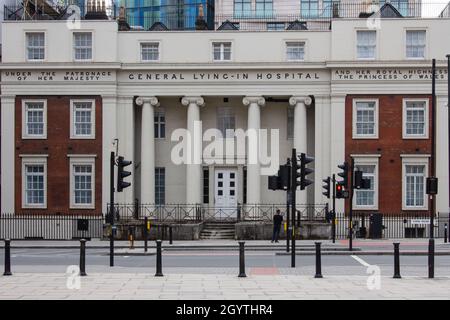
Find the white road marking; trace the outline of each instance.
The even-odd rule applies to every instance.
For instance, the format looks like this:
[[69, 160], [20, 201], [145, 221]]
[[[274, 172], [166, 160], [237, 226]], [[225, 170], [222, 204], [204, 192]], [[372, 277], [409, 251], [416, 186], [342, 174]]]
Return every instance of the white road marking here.
[[362, 265], [366, 267], [370, 267], [371, 265], [359, 257], [355, 255], [352, 255], [350, 256]]

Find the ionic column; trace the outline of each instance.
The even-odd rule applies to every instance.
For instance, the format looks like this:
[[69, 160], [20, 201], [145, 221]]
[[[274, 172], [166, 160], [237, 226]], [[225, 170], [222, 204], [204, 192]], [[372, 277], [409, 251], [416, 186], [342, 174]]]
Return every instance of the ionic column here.
[[141, 196], [140, 200], [142, 204], [155, 204], [155, 154], [154, 131], [154, 107], [159, 105], [158, 99], [155, 97], [139, 97], [135, 100], [137, 105], [142, 106], [141, 129], [141, 162], [140, 166], [141, 170]]
[[[290, 105], [295, 107], [294, 112], [294, 126], [293, 147], [296, 149], [297, 153], [307, 153], [307, 106], [311, 105], [312, 99], [308, 96], [292, 96], [289, 100]], [[296, 194], [296, 202], [303, 205], [307, 203], [307, 194], [306, 190], [300, 191], [298, 190]]]
[[260, 96], [250, 97], [243, 97], [243, 104], [248, 107], [248, 124], [247, 128], [248, 132], [247, 155], [247, 204], [260, 204], [261, 202], [260, 194], [261, 182], [261, 177], [259, 157], [259, 152], [260, 148], [259, 143], [260, 115], [260, 107], [265, 105], [265, 99]]
[[204, 98], [197, 96], [195, 97], [183, 97], [181, 101], [183, 105], [188, 107], [187, 112], [187, 128], [189, 135], [187, 142], [187, 154], [186, 161], [187, 159], [186, 172], [186, 204], [198, 204], [202, 203], [201, 195], [202, 177], [202, 135], [200, 121], [200, 106], [204, 106]]

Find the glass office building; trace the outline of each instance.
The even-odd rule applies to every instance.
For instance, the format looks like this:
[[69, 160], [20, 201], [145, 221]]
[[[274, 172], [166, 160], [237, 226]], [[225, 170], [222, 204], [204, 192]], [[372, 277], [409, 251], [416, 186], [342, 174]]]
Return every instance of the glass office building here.
[[124, 6], [126, 10], [127, 21], [132, 28], [142, 28], [148, 30], [154, 24], [159, 22], [163, 24], [170, 30], [190, 30], [195, 29], [195, 22], [199, 12], [200, 5], [202, 5], [204, 18], [207, 23], [209, 29], [213, 29], [214, 25], [214, 0], [120, 0], [117, 7]]

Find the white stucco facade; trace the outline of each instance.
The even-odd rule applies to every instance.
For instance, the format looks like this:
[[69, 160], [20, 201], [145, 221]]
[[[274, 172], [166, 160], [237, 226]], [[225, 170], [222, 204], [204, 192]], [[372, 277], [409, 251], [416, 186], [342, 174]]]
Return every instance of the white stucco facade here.
[[[235, 170], [237, 203], [262, 204], [285, 203], [285, 193], [268, 190], [266, 176], [253, 174], [258, 170], [247, 164], [248, 152], [236, 156], [234, 160], [223, 164], [207, 164], [201, 149], [196, 151], [202, 163], [190, 165], [176, 165], [170, 155], [177, 141], [171, 141], [171, 134], [178, 128], [193, 128], [195, 121], [201, 121], [203, 131], [217, 127], [217, 113], [220, 108], [230, 108], [234, 116], [236, 129], [279, 129], [277, 161], [284, 165], [293, 147], [314, 157], [314, 184], [296, 196], [300, 203], [323, 205], [330, 201], [322, 195], [321, 180], [337, 172], [336, 166], [344, 161], [346, 155], [345, 114], [346, 96], [351, 95], [431, 95], [431, 81], [415, 72], [430, 69], [431, 59], [436, 57], [439, 75], [437, 82], [437, 175], [439, 179], [439, 193], [437, 197], [437, 211], [448, 211], [447, 92], [445, 55], [450, 52], [450, 19], [383, 19], [377, 32], [376, 57], [371, 60], [358, 60], [356, 56], [356, 30], [366, 30], [365, 19], [332, 20], [332, 30], [255, 32], [237, 31], [168, 32], [130, 31], [118, 32], [116, 21], [82, 21], [81, 30], [92, 32], [92, 60], [87, 62], [74, 61], [72, 38], [73, 31], [67, 28], [64, 21], [36, 21], [4, 22], [2, 28], [3, 50], [1, 94], [1, 212], [15, 212], [15, 182], [15, 103], [17, 96], [49, 96], [53, 95], [102, 96], [102, 154], [97, 156], [102, 160], [102, 208], [95, 208], [104, 212], [109, 198], [109, 153], [115, 150], [114, 139], [119, 139], [118, 153], [134, 163], [129, 179], [131, 187], [116, 195], [117, 202], [132, 203], [137, 197], [144, 203], [154, 203], [154, 168], [165, 167], [165, 203], [203, 203], [203, 170], [209, 168], [209, 205], [215, 205], [214, 172], [228, 168]], [[426, 30], [426, 51], [424, 59], [406, 59], [405, 32], [411, 29]], [[31, 31], [45, 32], [45, 60], [38, 62], [26, 61], [25, 33]], [[231, 61], [213, 61], [212, 44], [216, 42], [231, 42]], [[141, 61], [140, 43], [159, 43], [159, 60], [152, 62]], [[143, 131], [153, 132], [153, 115], [163, 109], [165, 117], [165, 138], [155, 138], [152, 134], [144, 135]], [[304, 42], [304, 59], [300, 61], [287, 61], [286, 42]], [[294, 108], [293, 137], [287, 137], [288, 108]], [[344, 210], [343, 201], [337, 201], [337, 210]], [[379, 74], [373, 78], [364, 78], [363, 73]], [[83, 79], [70, 72], [84, 72]], [[91, 79], [86, 81], [86, 72], [91, 72]], [[244, 186], [244, 170], [248, 174]], [[210, 143], [203, 141], [203, 149]], [[398, 76], [389, 78], [390, 73]]]

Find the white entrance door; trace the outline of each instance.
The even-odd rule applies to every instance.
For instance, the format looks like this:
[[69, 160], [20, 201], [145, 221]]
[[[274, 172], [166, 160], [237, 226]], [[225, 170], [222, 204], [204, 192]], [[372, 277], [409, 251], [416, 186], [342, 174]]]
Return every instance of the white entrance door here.
[[235, 218], [237, 215], [237, 169], [215, 169], [215, 214], [216, 218]]

